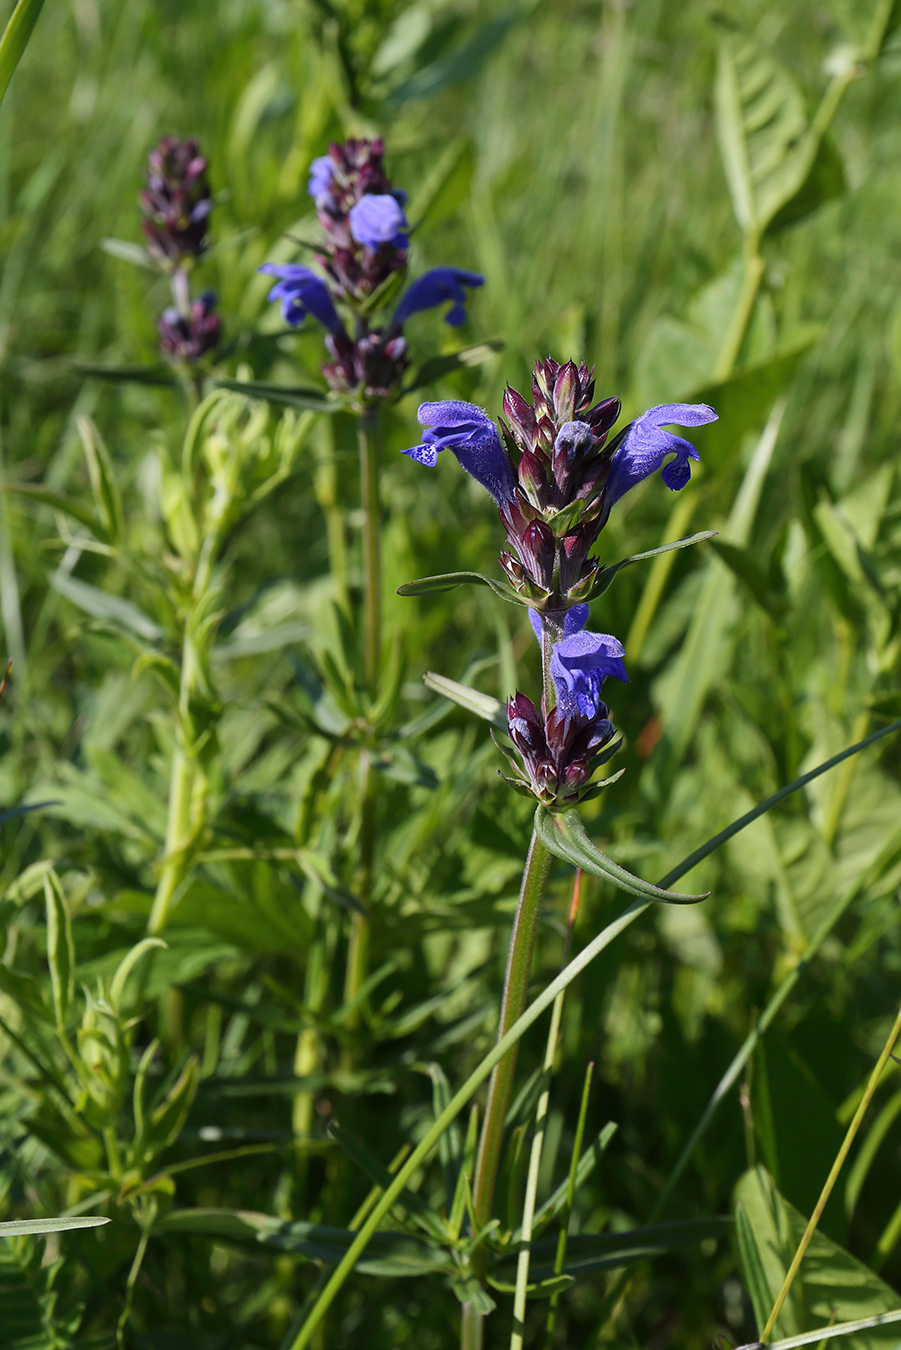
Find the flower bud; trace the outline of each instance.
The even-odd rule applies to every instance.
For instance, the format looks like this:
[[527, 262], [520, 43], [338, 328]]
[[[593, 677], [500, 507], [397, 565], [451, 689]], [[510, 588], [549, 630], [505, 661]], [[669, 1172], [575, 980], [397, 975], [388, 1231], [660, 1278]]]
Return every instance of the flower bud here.
[[173, 306], [164, 310], [158, 321], [161, 350], [164, 356], [175, 364], [194, 365], [205, 355], [215, 350], [221, 340], [221, 319], [215, 311], [216, 297], [212, 291], [205, 291], [190, 303], [189, 314], [185, 315]]
[[146, 185], [140, 196], [147, 250], [168, 272], [189, 264], [204, 253], [207, 246], [207, 227], [212, 204], [207, 174], [207, 161], [200, 153], [197, 141], [193, 137], [183, 140], [171, 136], [163, 138], [149, 155], [149, 171]]

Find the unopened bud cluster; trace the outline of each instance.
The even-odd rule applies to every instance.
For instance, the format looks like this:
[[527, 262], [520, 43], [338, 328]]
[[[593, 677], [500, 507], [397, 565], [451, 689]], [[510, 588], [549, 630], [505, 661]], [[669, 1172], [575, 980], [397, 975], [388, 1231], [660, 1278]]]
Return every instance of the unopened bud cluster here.
[[174, 304], [164, 311], [158, 322], [161, 352], [170, 362], [185, 367], [194, 366], [217, 348], [221, 337], [221, 321], [216, 311], [215, 293], [208, 290], [191, 300], [189, 276], [207, 249], [212, 200], [207, 171], [208, 165], [195, 138], [166, 137], [150, 152], [148, 177], [140, 199], [147, 253], [170, 278]]
[[549, 808], [564, 810], [600, 792], [603, 785], [591, 781], [596, 768], [614, 753], [616, 745], [610, 746], [614, 733], [606, 705], [599, 702], [595, 710], [586, 715], [571, 707], [567, 711], [557, 705], [546, 717], [525, 694], [517, 693], [507, 703], [508, 732], [520, 759], [519, 763], [507, 756], [515, 776], [503, 776], [506, 782], [522, 795], [530, 795]]
[[614, 396], [592, 406], [595, 384], [591, 368], [570, 361], [562, 366], [550, 358], [536, 362], [532, 378], [532, 403], [509, 386], [504, 394], [501, 431], [518, 480], [510, 500], [499, 506], [510, 547], [499, 558], [513, 586], [540, 609], [556, 596], [579, 600], [590, 588], [598, 563], [588, 557], [609, 514], [604, 491], [609, 476], [611, 452], [605, 449], [608, 433], [620, 414], [620, 400]]

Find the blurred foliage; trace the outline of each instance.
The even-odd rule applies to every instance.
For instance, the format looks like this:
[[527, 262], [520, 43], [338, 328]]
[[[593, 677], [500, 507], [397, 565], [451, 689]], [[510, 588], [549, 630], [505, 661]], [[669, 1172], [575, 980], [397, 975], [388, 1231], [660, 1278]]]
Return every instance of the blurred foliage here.
[[[359, 827], [349, 735], [360, 713], [352, 636], [362, 581], [354, 424], [225, 395], [229, 423], [201, 426], [184, 460], [185, 403], [178, 386], [84, 375], [83, 365], [155, 370], [164, 282], [129, 259], [147, 150], [164, 133], [196, 134], [212, 163], [215, 247], [203, 267], [225, 320], [225, 378], [317, 387], [322, 336], [313, 326], [285, 338], [256, 267], [314, 236], [306, 167], [332, 137], [384, 132], [391, 175], [410, 190], [414, 271], [448, 261], [486, 273], [461, 337], [426, 315], [409, 326], [419, 362], [492, 338], [506, 345], [483, 364], [442, 374], [428, 396], [461, 396], [496, 410], [505, 380], [522, 389], [537, 355], [589, 360], [632, 417], [650, 404], [703, 396], [722, 417], [697, 437], [703, 466], [678, 499], [653, 480], [625, 501], [601, 538], [604, 562], [710, 527], [719, 539], [626, 569], [593, 608], [592, 625], [626, 640], [631, 683], [611, 694], [626, 774], [584, 821], [611, 857], [651, 880], [767, 794], [899, 714], [901, 309], [901, 36], [892, 4], [753, 0], [723, 7], [565, 0], [554, 5], [378, 0], [78, 0], [46, 6], [0, 111], [0, 474], [0, 618], [14, 678], [0, 708], [0, 809], [46, 804], [0, 824], [0, 1218], [103, 1212], [114, 1221], [95, 1232], [0, 1240], [0, 1316], [5, 1347], [110, 1347], [121, 1334], [141, 1350], [287, 1346], [301, 1308], [373, 1183], [358, 1148], [385, 1168], [492, 1045], [508, 930], [532, 813], [499, 782], [484, 725], [422, 684], [426, 669], [498, 696], [538, 688], [538, 658], [527, 622], [484, 588], [401, 599], [398, 584], [451, 569], [492, 572], [499, 535], [489, 501], [446, 455], [431, 473], [396, 453], [415, 439], [415, 392], [386, 413], [383, 431], [387, 663], [376, 723], [381, 812], [370, 976], [362, 1018], [343, 1004], [343, 964]], [[709, 1097], [776, 989], [796, 975], [789, 999], [681, 1173], [663, 1218], [705, 1221], [729, 1213], [734, 1188], [791, 1234], [812, 1207], [897, 1007], [901, 865], [899, 749], [889, 737], [768, 813], [690, 875], [703, 906], [657, 908], [626, 932], [567, 993], [538, 1200], [566, 1179], [587, 1061], [597, 1062], [585, 1138], [616, 1122], [577, 1191], [572, 1228], [594, 1255], [559, 1304], [558, 1344], [703, 1348], [719, 1334], [752, 1341], [760, 1293], [724, 1228], [634, 1265], [612, 1329], [602, 1239], [645, 1225]], [[330, 1312], [321, 1346], [442, 1349], [457, 1343], [454, 1273], [429, 1235], [468, 1156], [461, 1136], [415, 1180], [415, 1197]], [[901, 1284], [897, 1089], [884, 1085], [821, 1226], [811, 1279], [832, 1260], [885, 1288]], [[162, 947], [141, 949], [164, 848], [182, 640], [192, 642], [200, 673], [188, 712], [205, 793]], [[533, 976], [536, 991], [560, 969], [572, 869], [555, 869]], [[209, 611], [195, 612], [189, 590], [217, 487], [228, 496]], [[517, 1222], [529, 1106], [528, 1090], [512, 1123], [499, 1204]], [[574, 941], [581, 946], [622, 907], [607, 886], [586, 878]], [[545, 1037], [538, 1027], [522, 1043], [520, 1083], [540, 1066]], [[508, 1344], [511, 1300], [500, 1293], [486, 1343]], [[547, 1304], [530, 1300], [526, 1344], [541, 1346]]]

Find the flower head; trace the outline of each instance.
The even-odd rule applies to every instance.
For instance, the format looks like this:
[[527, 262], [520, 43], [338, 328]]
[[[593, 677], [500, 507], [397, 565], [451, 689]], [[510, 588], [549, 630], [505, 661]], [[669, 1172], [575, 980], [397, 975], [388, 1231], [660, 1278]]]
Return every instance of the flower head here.
[[460, 401], [445, 401], [420, 404], [417, 417], [420, 425], [427, 428], [422, 443], [402, 452], [423, 465], [434, 468], [439, 451], [451, 449], [464, 469], [484, 487], [499, 504], [511, 498], [515, 487], [514, 474], [494, 423], [483, 410], [472, 404]]
[[149, 155], [149, 172], [140, 200], [148, 252], [169, 271], [201, 255], [206, 250], [208, 221], [212, 205], [207, 172], [207, 162], [194, 138], [181, 139], [169, 135], [163, 138]]
[[161, 349], [164, 355], [174, 363], [192, 365], [217, 347], [221, 336], [221, 320], [216, 311], [216, 295], [208, 290], [201, 293], [190, 305], [190, 315], [186, 316], [173, 306], [165, 309], [158, 322]]
[[392, 320], [392, 327], [400, 328], [413, 314], [436, 307], [448, 301], [452, 301], [452, 306], [445, 316], [445, 321], [453, 326], [458, 326], [464, 322], [466, 317], [465, 305], [467, 297], [464, 287], [474, 288], [484, 285], [484, 277], [476, 273], [452, 267], [439, 267], [428, 272], [411, 284], [399, 302]]
[[672, 491], [679, 491], [690, 479], [690, 460], [699, 460], [698, 451], [686, 440], [673, 433], [663, 429], [668, 423], [693, 428], [717, 420], [717, 413], [707, 405], [667, 404], [650, 409], [629, 425], [619, 439], [611, 459], [605, 494], [608, 508], [638, 483], [661, 467], [669, 454], [676, 457], [662, 468], [661, 478]]
[[336, 334], [345, 330], [338, 315], [327, 284], [308, 267], [297, 264], [276, 264], [268, 263], [260, 266], [259, 271], [279, 278], [278, 282], [270, 291], [268, 297], [270, 301], [280, 301], [283, 318], [292, 326], [300, 326], [309, 312], [329, 333]]
[[407, 223], [404, 211], [394, 195], [369, 193], [363, 196], [351, 209], [348, 215], [350, 232], [354, 240], [368, 248], [375, 250], [386, 244], [397, 249], [407, 249], [408, 241], [405, 232]]

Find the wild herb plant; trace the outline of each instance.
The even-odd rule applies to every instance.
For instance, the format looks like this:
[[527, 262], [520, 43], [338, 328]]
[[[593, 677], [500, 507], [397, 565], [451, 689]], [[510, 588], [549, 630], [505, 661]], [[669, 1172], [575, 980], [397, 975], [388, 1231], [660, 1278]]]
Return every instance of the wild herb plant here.
[[[109, 1], [44, 8], [0, 119], [1, 619], [15, 671], [0, 712], [2, 819], [0, 1338], [14, 1346], [395, 1346], [609, 1344], [700, 1347], [759, 1338], [889, 1350], [898, 1305], [897, 1090], [889, 1086], [898, 961], [897, 575], [898, 237], [897, 26], [893, 5], [746, 5], [712, 21], [702, 6], [446, 7], [384, 0], [310, 8], [242, 1], [215, 8]], [[685, 434], [702, 455], [690, 489], [624, 488], [670, 445], [669, 476], [689, 466], [668, 430], [674, 401], [720, 414]], [[544, 900], [527, 886], [515, 969], [496, 1038], [514, 898], [531, 827], [550, 854]], [[554, 380], [493, 422], [507, 378], [520, 388], [538, 351], [571, 352], [557, 409]], [[0, 85], [6, 86], [41, 4], [22, 0], [0, 50]], [[416, 301], [466, 306], [489, 341], [468, 347]], [[613, 405], [585, 403], [581, 361], [622, 394], [630, 432], [617, 440]], [[482, 474], [509, 539], [495, 575], [496, 515], [442, 447]], [[637, 873], [668, 893], [690, 869], [703, 904], [657, 904]], [[402, 457], [422, 397], [427, 407], [423, 474]], [[147, 149], [171, 132], [152, 162], [141, 247], [136, 199]], [[377, 127], [408, 202], [371, 160]], [[260, 266], [274, 259], [284, 316], [268, 306]], [[719, 531], [699, 549], [657, 551], [689, 536], [695, 521]], [[504, 783], [475, 711], [511, 758]], [[525, 974], [526, 917], [537, 920], [530, 980]], [[617, 917], [616, 885], [645, 888]]]

